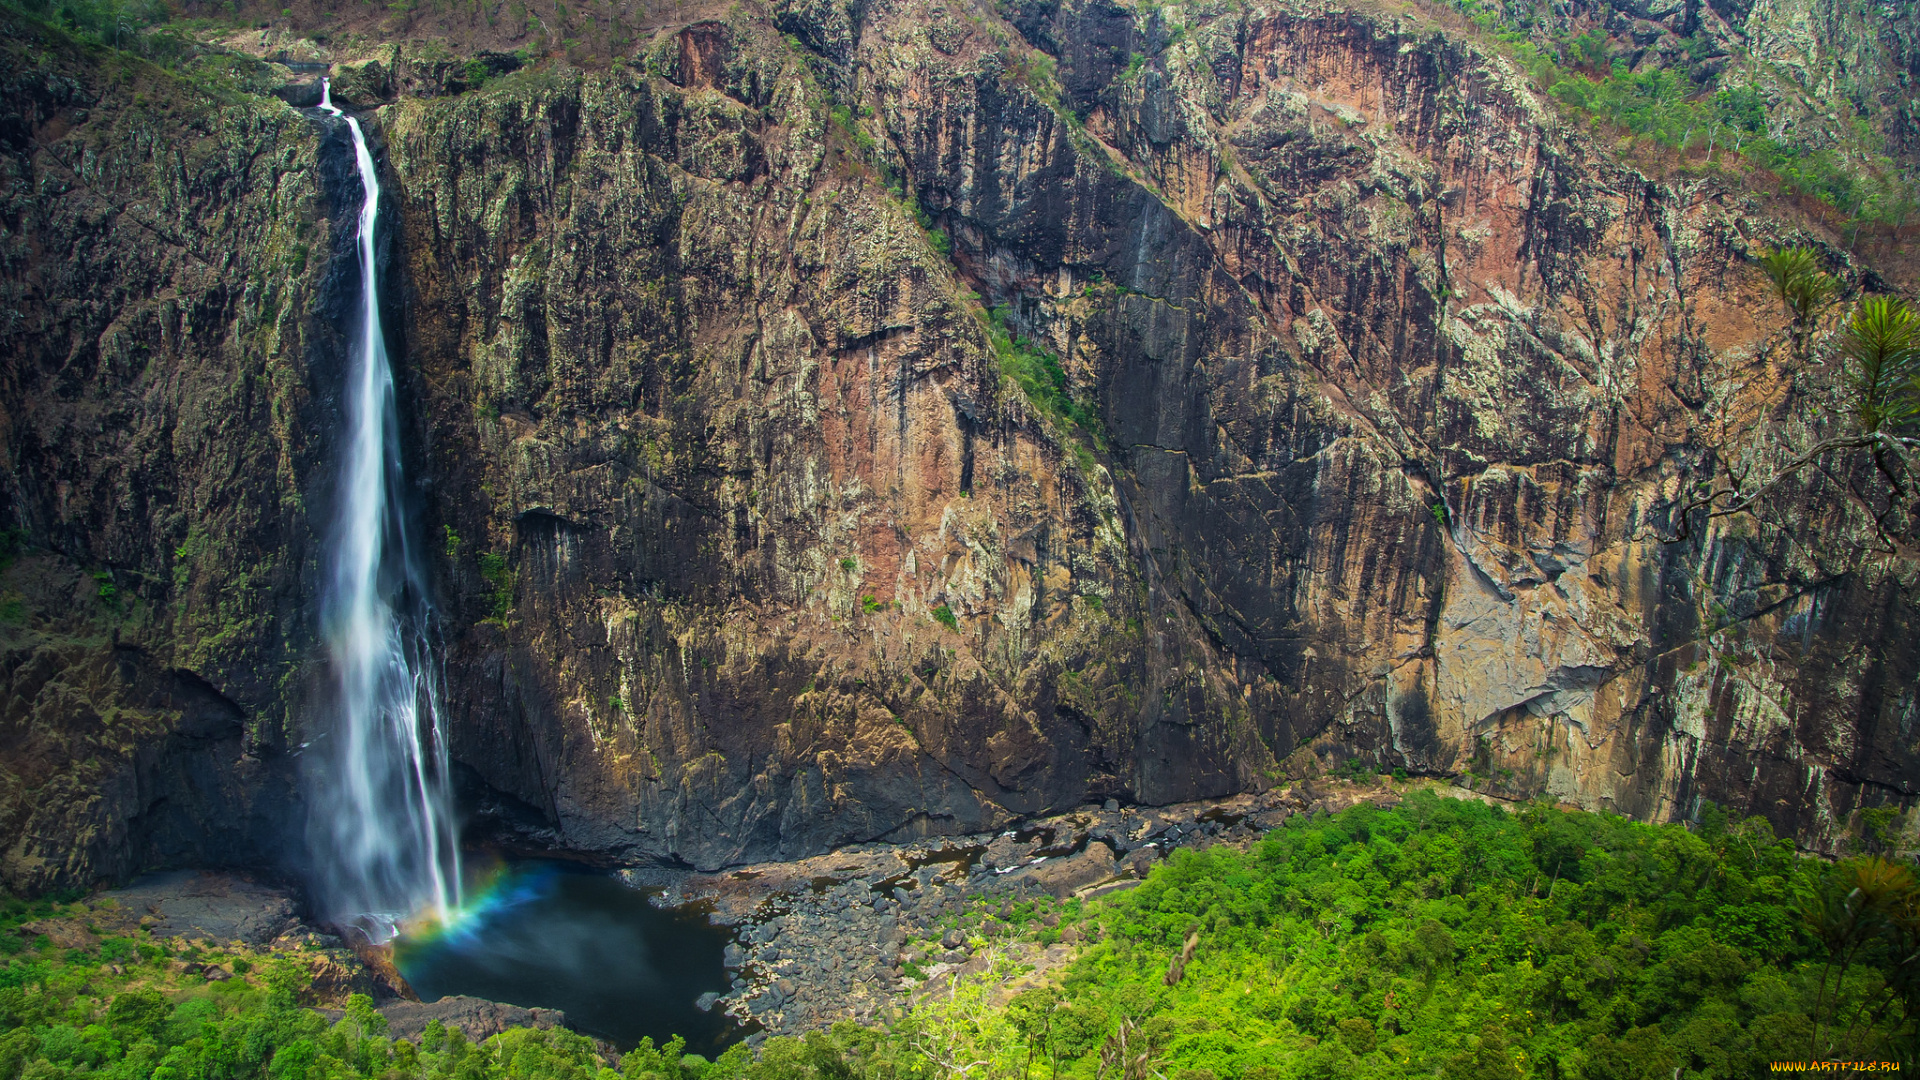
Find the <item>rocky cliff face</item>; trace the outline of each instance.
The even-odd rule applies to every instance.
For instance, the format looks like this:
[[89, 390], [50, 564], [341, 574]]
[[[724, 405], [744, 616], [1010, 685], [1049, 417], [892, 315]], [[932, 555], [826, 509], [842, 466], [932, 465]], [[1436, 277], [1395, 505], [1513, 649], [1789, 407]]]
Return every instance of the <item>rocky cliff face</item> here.
[[[1919, 749], [1912, 567], [1865, 551], [1873, 532], [1835, 474], [1806, 473], [1757, 518], [1728, 519], [1670, 545], [1672, 502], [1700, 478], [1779, 461], [1843, 416], [1833, 368], [1797, 362], [1751, 257], [1757, 247], [1823, 234], [1787, 209], [1705, 179], [1648, 179], [1565, 126], [1504, 60], [1416, 16], [1307, 7], [1131, 8], [1098, 2], [989, 7], [906, 0], [633, 16], [631, 43], [597, 58], [461, 66], [436, 48], [305, 44], [381, 134], [394, 205], [391, 267], [424, 522], [438, 542], [455, 744], [473, 802], [502, 827], [611, 858], [719, 866], [869, 839], [971, 831], [1093, 798], [1159, 803], [1244, 792], [1339, 761], [1481, 776], [1480, 786], [1657, 818], [1691, 814], [1704, 797], [1829, 845], [1859, 807], [1912, 803]], [[112, 66], [15, 26], [7, 139], [10, 338], [4, 502], [35, 552], [9, 572], [112, 573], [116, 650], [199, 688], [253, 735], [214, 755], [234, 791], [290, 790], [312, 662], [313, 521], [324, 521], [337, 343], [343, 159], [312, 115]], [[20, 810], [9, 883], [66, 882], [177, 854], [138, 847], [44, 864], [69, 818]], [[6, 759], [15, 807], [90, 773], [71, 747], [36, 774]], [[11, 629], [23, 659], [66, 631], [36, 607]], [[17, 674], [4, 722], [68, 730], [23, 689]], [[1908, 268], [1855, 263], [1832, 247], [1848, 278], [1885, 288]], [[191, 711], [154, 699], [145, 748]]]
[[238, 96], [209, 100], [146, 64], [104, 57], [8, 18], [0, 42], [0, 170], [4, 170], [0, 423], [6, 454], [0, 489], [8, 524], [1, 589], [0, 883], [28, 890], [122, 876], [154, 862], [266, 861], [278, 848], [294, 795], [291, 770], [275, 752], [309, 655], [310, 495], [325, 488], [316, 435], [329, 422], [323, 379], [309, 367], [328, 332], [320, 301], [331, 260], [313, 125], [282, 107]]

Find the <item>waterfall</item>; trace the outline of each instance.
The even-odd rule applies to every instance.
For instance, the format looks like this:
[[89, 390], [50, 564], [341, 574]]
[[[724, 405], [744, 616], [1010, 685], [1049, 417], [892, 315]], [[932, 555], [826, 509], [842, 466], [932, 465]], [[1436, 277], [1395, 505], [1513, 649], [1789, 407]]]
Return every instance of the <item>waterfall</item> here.
[[344, 121], [351, 135], [364, 196], [356, 236], [359, 288], [344, 398], [344, 423], [335, 519], [323, 557], [327, 571], [321, 612], [334, 682], [330, 725], [311, 777], [316, 891], [334, 922], [357, 926], [376, 944], [392, 939], [401, 920], [420, 912], [443, 917], [459, 905], [460, 864], [450, 792], [438, 668], [430, 651], [428, 590], [398, 497], [402, 489], [395, 388], [381, 323], [376, 245], [380, 192], [377, 169], [360, 124], [331, 103], [330, 84], [324, 80], [320, 109]]

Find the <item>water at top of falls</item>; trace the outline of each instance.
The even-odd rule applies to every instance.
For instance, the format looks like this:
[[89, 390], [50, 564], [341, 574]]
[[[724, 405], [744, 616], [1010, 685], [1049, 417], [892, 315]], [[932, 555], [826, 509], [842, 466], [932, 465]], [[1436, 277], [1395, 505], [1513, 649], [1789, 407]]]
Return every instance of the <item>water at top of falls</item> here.
[[336, 512], [324, 558], [327, 564], [322, 610], [334, 689], [324, 761], [312, 770], [316, 891], [335, 922], [358, 926], [375, 944], [391, 940], [401, 920], [423, 913], [443, 918], [459, 907], [460, 871], [456, 821], [452, 812], [438, 670], [430, 649], [425, 584], [400, 505], [400, 445], [394, 382], [381, 323], [377, 239], [380, 187], [376, 165], [359, 122], [331, 103], [330, 82], [323, 79], [321, 110], [344, 120], [351, 136], [364, 197], [357, 224], [358, 300], [349, 346]]

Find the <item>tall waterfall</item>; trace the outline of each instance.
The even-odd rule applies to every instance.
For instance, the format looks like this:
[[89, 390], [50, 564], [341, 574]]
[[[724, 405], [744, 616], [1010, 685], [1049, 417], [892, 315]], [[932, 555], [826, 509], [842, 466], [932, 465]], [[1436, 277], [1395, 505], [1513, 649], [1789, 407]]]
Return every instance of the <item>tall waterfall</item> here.
[[380, 191], [377, 169], [360, 124], [331, 103], [330, 85], [323, 81], [321, 109], [344, 120], [352, 137], [364, 199], [358, 218], [359, 295], [344, 397], [344, 424], [336, 514], [326, 551], [327, 575], [322, 611], [334, 682], [333, 715], [312, 776], [317, 892], [331, 919], [357, 926], [378, 944], [392, 938], [400, 921], [417, 913], [446, 914], [459, 904], [460, 872], [455, 820], [452, 812], [438, 670], [429, 647], [427, 589], [398, 496], [402, 484], [394, 383], [381, 324], [376, 246]]

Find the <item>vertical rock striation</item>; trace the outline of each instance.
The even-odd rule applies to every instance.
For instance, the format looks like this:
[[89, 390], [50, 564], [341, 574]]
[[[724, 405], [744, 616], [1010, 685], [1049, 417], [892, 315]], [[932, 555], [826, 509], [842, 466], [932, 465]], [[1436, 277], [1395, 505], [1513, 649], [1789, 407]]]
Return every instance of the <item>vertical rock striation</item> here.
[[[1097, 0], [1003, 6], [880, 0], [856, 9], [797, 3], [673, 22], [602, 65], [533, 64], [472, 89], [411, 77], [404, 49], [340, 79], [376, 110], [395, 219], [392, 280], [420, 511], [438, 547], [454, 751], [473, 801], [498, 828], [616, 860], [722, 865], [805, 854], [852, 841], [974, 831], [1093, 798], [1160, 803], [1245, 792], [1346, 759], [1428, 773], [1479, 772], [1486, 787], [1651, 817], [1687, 816], [1708, 798], [1830, 846], [1858, 807], [1911, 802], [1916, 766], [1913, 568], [1864, 553], [1870, 527], [1828, 475], [1805, 473], [1766, 512], [1665, 544], [1673, 502], [1699, 479], [1782, 461], [1844, 416], [1834, 369], [1795, 361], [1752, 254], [1822, 233], [1811, 222], [1712, 180], [1642, 176], [1563, 124], [1506, 62], [1413, 18], [1306, 6], [1132, 9]], [[276, 761], [313, 675], [311, 515], [325, 498], [339, 327], [327, 249], [337, 245], [319, 129], [277, 102], [138, 104], [90, 58], [53, 49], [16, 68], [5, 154], [20, 194], [7, 212], [12, 344], [31, 358], [5, 386], [8, 520], [71, 574], [108, 566], [139, 603], [116, 615], [151, 663], [196, 677], [246, 719], [250, 760]], [[9, 878], [66, 881], [173, 854], [132, 854]], [[1905, 280], [1905, 265], [1859, 265], [1829, 249], [1852, 283]], [[72, 269], [26, 252], [97, 251]]]

